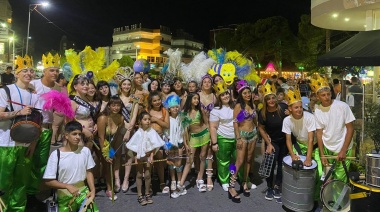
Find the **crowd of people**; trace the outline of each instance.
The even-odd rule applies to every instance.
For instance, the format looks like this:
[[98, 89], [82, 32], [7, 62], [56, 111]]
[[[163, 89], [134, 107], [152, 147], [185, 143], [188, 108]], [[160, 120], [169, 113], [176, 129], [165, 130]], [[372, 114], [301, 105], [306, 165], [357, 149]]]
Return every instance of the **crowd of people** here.
[[[199, 192], [213, 192], [214, 176], [233, 202], [241, 203], [241, 194], [249, 198], [251, 189], [257, 188], [252, 182], [254, 152], [258, 140], [262, 142], [263, 154], [274, 154], [274, 163], [266, 180], [268, 187], [263, 198], [281, 203], [282, 165], [284, 157], [288, 155], [295, 161], [300, 159], [300, 155], [305, 155], [304, 166], [310, 166], [314, 160], [318, 165], [316, 188], [320, 188], [323, 167], [333, 163], [332, 159], [327, 160], [325, 156], [336, 156], [337, 164], [333, 177], [345, 182], [346, 178], [342, 163], [349, 167], [350, 161], [345, 158], [351, 155], [354, 116], [348, 104], [332, 97], [333, 90], [323, 77], [314, 74], [308, 81], [300, 81], [299, 85], [288, 85], [285, 78], [273, 76], [264, 83], [249, 84], [247, 80], [238, 78], [228, 87], [222, 75], [204, 75], [200, 82], [178, 78], [155, 80], [145, 73], [135, 72], [130, 67], [120, 67], [112, 78], [117, 84], [117, 90], [113, 93], [109, 82], [100, 80], [95, 83], [91, 76], [84, 74], [76, 74], [68, 81], [60, 71], [56, 56], [43, 54], [44, 67], [42, 79], [36, 79], [30, 58], [18, 56], [15, 71], [16, 82], [0, 89], [0, 190], [4, 191], [3, 199], [8, 211], [24, 211], [33, 202], [40, 202], [36, 198], [41, 182], [58, 191], [59, 211], [78, 210], [82, 203], [76, 199], [95, 198], [95, 183], [105, 180], [105, 196], [113, 201], [117, 199], [118, 192], [128, 192], [130, 176], [136, 180], [137, 200], [140, 205], [152, 204], [152, 166], [158, 175], [161, 192], [170, 194], [173, 199], [187, 194], [185, 184], [192, 167], [197, 171], [196, 186]], [[30, 142], [21, 142], [12, 138], [12, 130], [16, 118], [30, 115], [37, 111], [43, 114], [39, 126], [41, 133], [38, 139]], [[72, 117], [63, 111], [43, 109], [46, 103], [43, 95], [52, 91], [58, 91], [65, 94], [69, 100], [69, 109], [74, 113]], [[315, 201], [320, 201], [319, 190], [315, 190]], [[168, 168], [170, 173], [168, 184], [164, 174]], [[241, 193], [235, 189], [236, 181], [241, 185]], [[51, 145], [60, 147], [50, 154]], [[132, 173], [132, 166], [137, 168]], [[26, 128], [25, 136], [29, 136]], [[97, 210], [95, 202], [92, 206]]]

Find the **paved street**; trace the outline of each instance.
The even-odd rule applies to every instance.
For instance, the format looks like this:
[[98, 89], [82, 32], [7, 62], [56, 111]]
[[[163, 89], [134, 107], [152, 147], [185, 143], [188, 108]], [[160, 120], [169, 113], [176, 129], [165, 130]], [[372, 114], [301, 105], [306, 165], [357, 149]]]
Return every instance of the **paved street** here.
[[[102, 211], [122, 212], [129, 211], [203, 211], [201, 212], [214, 211], [222, 212], [225, 211], [266, 211], [275, 212], [284, 211], [282, 204], [278, 204], [275, 200], [269, 201], [264, 199], [264, 195], [261, 191], [266, 188], [266, 181], [256, 174], [261, 161], [260, 150], [260, 144], [257, 144], [257, 147], [255, 151], [256, 155], [254, 167], [255, 171], [253, 182], [257, 185], [257, 189], [251, 191], [251, 197], [246, 197], [241, 194], [241, 203], [234, 203], [228, 199], [228, 193], [223, 190], [216, 180], [214, 184], [214, 190], [210, 192], [199, 193], [195, 185], [195, 179], [196, 175], [192, 172], [185, 184], [188, 192], [187, 194], [176, 199], [169, 198], [168, 194], [157, 193], [153, 198], [154, 203], [146, 206], [140, 206], [137, 200], [136, 182], [130, 182], [130, 188], [127, 193], [121, 193], [117, 194], [118, 198], [113, 204], [105, 195], [104, 190], [99, 190], [96, 195], [96, 202], [101, 212]], [[41, 199], [48, 197], [49, 191], [45, 188], [39, 197]], [[236, 189], [240, 189], [240, 185], [236, 185]], [[51, 152], [56, 148], [52, 148]]]
[[[214, 190], [210, 192], [199, 193], [195, 185], [195, 179], [196, 175], [193, 173], [187, 178], [190, 179], [186, 183], [188, 193], [187, 194], [176, 199], [169, 198], [168, 194], [157, 193], [153, 198], [154, 203], [146, 206], [140, 206], [137, 200], [136, 185], [134, 182], [130, 185], [131, 189], [126, 193], [121, 193], [117, 194], [118, 198], [113, 204], [106, 196], [104, 191], [97, 192], [96, 201], [101, 211], [152, 211], [200, 211], [205, 212], [210, 211], [216, 211], [220, 212], [225, 211], [272, 211], [270, 212], [284, 211], [281, 204], [276, 203], [275, 200], [271, 201], [265, 200], [261, 191], [266, 188], [266, 184], [265, 179], [263, 179], [257, 175], [254, 176], [254, 183], [259, 187], [256, 189], [251, 191], [251, 197], [246, 197], [241, 194], [241, 203], [234, 203], [228, 199], [228, 193], [223, 190], [216, 180], [214, 184]], [[255, 160], [254, 167], [257, 171], [262, 158], [259, 156]], [[256, 155], [259, 155], [260, 149], [259, 150], [260, 144], [257, 144]], [[239, 184], [235, 188], [240, 189]]]

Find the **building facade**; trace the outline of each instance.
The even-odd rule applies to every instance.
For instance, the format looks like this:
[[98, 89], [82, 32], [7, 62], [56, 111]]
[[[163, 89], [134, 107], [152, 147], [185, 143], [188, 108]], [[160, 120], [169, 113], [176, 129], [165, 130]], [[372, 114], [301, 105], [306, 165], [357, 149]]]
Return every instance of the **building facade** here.
[[124, 56], [129, 56], [133, 59], [146, 59], [154, 67], [161, 68], [166, 63], [168, 56], [164, 52], [170, 48], [174, 49], [178, 49], [183, 53], [182, 58], [184, 63], [191, 61], [191, 58], [203, 50], [203, 43], [192, 38], [192, 36], [183, 31], [179, 30], [174, 37], [169, 27], [162, 26], [158, 29], [143, 28], [141, 23], [128, 26], [120, 27], [114, 29], [112, 46], [106, 52], [108, 53], [109, 63], [114, 60], [122, 58]]

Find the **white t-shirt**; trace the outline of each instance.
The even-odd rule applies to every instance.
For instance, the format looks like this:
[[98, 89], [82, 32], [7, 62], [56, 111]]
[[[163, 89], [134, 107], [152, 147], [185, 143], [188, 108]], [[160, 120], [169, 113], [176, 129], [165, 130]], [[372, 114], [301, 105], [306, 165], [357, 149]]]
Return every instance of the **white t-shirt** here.
[[[74, 152], [64, 152], [60, 151], [59, 172], [58, 180], [59, 182], [72, 185], [85, 180], [87, 175], [86, 171], [93, 168], [96, 165], [91, 154], [91, 151], [86, 147], [79, 146], [79, 148]], [[56, 179], [57, 165], [57, 149], [50, 154], [50, 155], [44, 175], [42, 179]]]
[[290, 135], [292, 133], [297, 139], [297, 140], [306, 144], [308, 143], [308, 133], [316, 130], [316, 123], [314, 115], [308, 112], [304, 111], [303, 114], [302, 118], [298, 119], [296, 119], [291, 115], [287, 116], [284, 120], [283, 123], [282, 132], [283, 132]]
[[[42, 84], [41, 79], [35, 79], [37, 80], [32, 80], [30, 83], [34, 88], [35, 89], [37, 94], [40, 95], [41, 95], [48, 92], [53, 89], [56, 90], [60, 91], [61, 90], [59, 86], [57, 86], [57, 84], [52, 88], [46, 86]], [[43, 112], [42, 110], [43, 119], [43, 123], [52, 123], [53, 121], [53, 112], [44, 110]], [[41, 99], [42, 99], [41, 103], [40, 108], [42, 108], [45, 102], [42, 97]]]
[[226, 106], [222, 106], [222, 108], [216, 107], [211, 110], [210, 115], [209, 121], [212, 122], [219, 122], [219, 126], [216, 133], [226, 138], [232, 139], [235, 138], [233, 123], [233, 109], [230, 109], [232, 108]]
[[[333, 100], [333, 103], [328, 107], [324, 107], [321, 105], [316, 105], [315, 108], [316, 128], [319, 129], [323, 129], [322, 139], [325, 147], [332, 152], [339, 153], [344, 143], [345, 138], [347, 130], [345, 125], [356, 120], [351, 110], [347, 104], [338, 100]], [[352, 140], [349, 147], [350, 149], [352, 146]]]
[[[30, 105], [39, 108], [39, 99], [38, 95], [32, 93], [28, 90], [19, 88], [14, 84], [8, 85], [9, 87], [11, 99], [14, 102], [21, 103], [25, 105]], [[16, 142], [11, 139], [10, 134], [11, 129], [14, 119], [10, 119], [8, 120], [4, 120], [0, 121], [0, 146], [8, 147], [17, 146], [29, 146], [29, 143], [20, 143]], [[0, 107], [7, 108], [10, 112], [10, 104], [8, 101], [8, 97], [3, 87], [0, 91]], [[23, 106], [15, 104], [12, 104], [14, 111], [21, 110]]]

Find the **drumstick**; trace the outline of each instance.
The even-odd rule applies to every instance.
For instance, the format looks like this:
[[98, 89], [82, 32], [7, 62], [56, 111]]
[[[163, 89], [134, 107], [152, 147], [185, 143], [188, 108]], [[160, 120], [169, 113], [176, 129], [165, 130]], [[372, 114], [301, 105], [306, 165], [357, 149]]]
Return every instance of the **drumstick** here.
[[6, 209], [6, 207], [4, 203], [1, 198], [0, 196], [0, 212], [3, 212], [3, 209]]
[[[22, 103], [15, 102], [11, 100], [8, 100], [7, 102], [18, 105], [26, 107], [29, 105], [20, 104]], [[35, 107], [31, 108], [37, 110], [41, 110], [43, 109], [33, 108]]]
[[88, 206], [92, 203], [94, 198], [93, 197], [89, 197], [91, 198], [88, 198], [84, 204], [84, 205], [80, 212], [85, 212], [88, 208]]
[[[319, 158], [330, 159], [337, 159], [338, 156], [328, 155], [324, 155], [326, 156], [322, 156]], [[346, 157], [346, 159], [356, 159], [356, 157]]]

